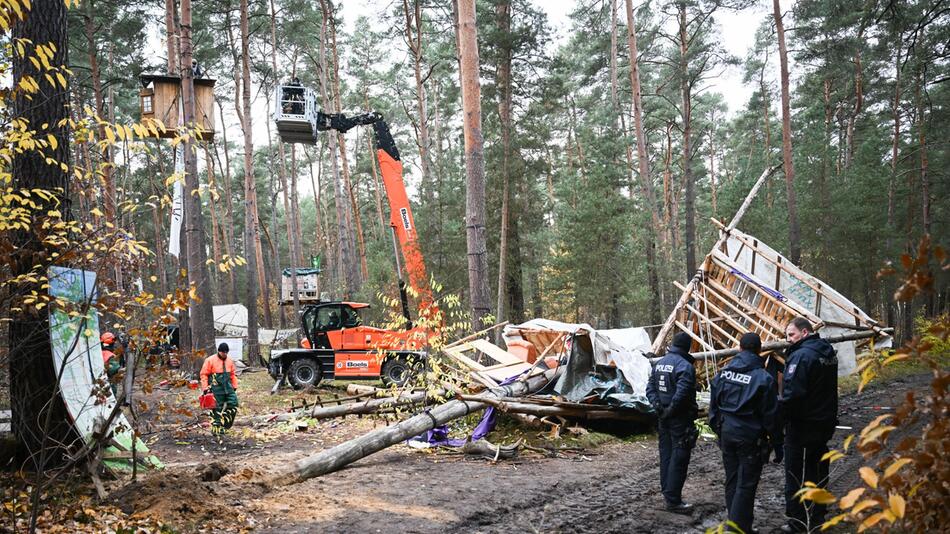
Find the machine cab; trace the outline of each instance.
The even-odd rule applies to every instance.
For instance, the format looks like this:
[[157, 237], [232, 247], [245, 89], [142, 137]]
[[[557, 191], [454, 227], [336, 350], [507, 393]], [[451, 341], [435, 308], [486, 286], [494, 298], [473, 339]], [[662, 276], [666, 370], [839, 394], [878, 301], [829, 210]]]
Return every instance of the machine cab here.
[[318, 112], [315, 91], [298, 83], [291, 84], [277, 86], [275, 92], [275, 106], [273, 115], [280, 137], [283, 142], [293, 143], [316, 144]]
[[359, 310], [370, 306], [363, 303], [337, 302], [323, 304], [307, 308], [303, 313], [302, 319], [305, 330], [305, 334], [313, 348], [320, 349], [333, 349], [337, 350], [349, 348], [344, 346], [348, 334], [355, 334], [355, 330], [362, 326], [362, 320]]

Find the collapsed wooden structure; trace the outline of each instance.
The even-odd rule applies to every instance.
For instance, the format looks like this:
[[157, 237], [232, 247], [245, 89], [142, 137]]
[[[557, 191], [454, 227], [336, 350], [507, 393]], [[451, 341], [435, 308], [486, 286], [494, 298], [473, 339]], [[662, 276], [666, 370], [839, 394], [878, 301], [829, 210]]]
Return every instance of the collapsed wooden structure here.
[[876, 338], [879, 347], [890, 344], [890, 333], [853, 303], [826, 284], [802, 270], [769, 246], [752, 236], [739, 231], [736, 227], [762, 183], [773, 172], [773, 168], [763, 173], [730, 223], [725, 225], [714, 219], [712, 223], [719, 227], [720, 237], [705, 258], [699, 270], [686, 286], [676, 283], [683, 293], [653, 343], [652, 352], [658, 355], [675, 332], [686, 332], [694, 341], [693, 348], [709, 353], [738, 346], [740, 337], [747, 332], [759, 333], [764, 343], [785, 340], [785, 327], [796, 317], [807, 318], [824, 337], [864, 331], [865, 336], [855, 336], [836, 345], [839, 355], [839, 374], [848, 374], [856, 368], [856, 348]]

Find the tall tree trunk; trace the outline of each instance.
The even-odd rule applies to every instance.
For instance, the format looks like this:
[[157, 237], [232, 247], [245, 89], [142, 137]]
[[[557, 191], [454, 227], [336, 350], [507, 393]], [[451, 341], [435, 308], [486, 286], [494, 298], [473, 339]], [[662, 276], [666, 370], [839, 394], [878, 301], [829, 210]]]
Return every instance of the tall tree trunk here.
[[[338, 137], [332, 134], [328, 136], [331, 166], [333, 177], [334, 203], [336, 207], [337, 223], [338, 270], [340, 275], [339, 279], [345, 281], [345, 297], [355, 294], [359, 290], [360, 284], [360, 268], [358, 258], [354, 257], [352, 246], [352, 231], [348, 223], [350, 219], [347, 202], [341, 181], [341, 175], [338, 159]], [[321, 0], [321, 5], [323, 16], [321, 23], [320, 54], [320, 84], [323, 105], [325, 109], [331, 109], [330, 88], [328, 74], [328, 66], [326, 46], [328, 39], [328, 27], [330, 14], [327, 0]]]
[[416, 112], [418, 120], [417, 132], [418, 136], [418, 146], [420, 157], [421, 183], [421, 191], [424, 204], [428, 205], [433, 199], [433, 191], [431, 167], [427, 98], [422, 70], [423, 66], [423, 55], [422, 38], [423, 28], [421, 0], [413, 0], [413, 5], [411, 10], [407, 0], [403, 0], [403, 8], [405, 19], [405, 34], [413, 60], [414, 73], [416, 88]]
[[[286, 158], [282, 141], [277, 140], [279, 161], [278, 170], [283, 199], [285, 219], [290, 255], [291, 282], [293, 287], [297, 289], [297, 274], [296, 269], [301, 265], [300, 242], [295, 226], [296, 219], [289, 202], [287, 191], [287, 181]], [[276, 12], [274, 0], [269, 0], [270, 12], [271, 64], [275, 77], [278, 72], [277, 59]], [[299, 295], [294, 290], [293, 295], [293, 302], [294, 318], [299, 317], [300, 309]], [[277, 273], [281, 274], [279, 251], [272, 260], [278, 265]], [[268, 143], [271, 144], [270, 124], [268, 120]], [[283, 323], [283, 313], [281, 313], [281, 323]], [[276, 279], [280, 283], [281, 277]], [[274, 79], [277, 85], [278, 80]]]
[[[67, 125], [69, 89], [46, 83], [44, 75], [46, 71], [33, 65], [24, 54], [12, 54], [12, 86], [16, 87], [28, 75], [39, 83], [39, 91], [31, 95], [21, 91], [14, 92], [12, 115], [26, 124], [28, 129], [35, 130], [38, 138], [54, 137], [57, 141], [56, 147], [50, 146], [43, 150], [16, 150], [12, 152], [12, 187], [16, 189], [43, 189], [53, 194], [50, 202], [34, 196], [33, 200], [38, 206], [32, 213], [33, 220], [28, 230], [11, 232], [11, 238], [17, 251], [8, 267], [11, 276], [28, 276], [36, 265], [47, 266], [55, 260], [39, 234], [49, 210], [58, 209], [65, 221], [71, 218], [71, 208], [68, 189], [69, 177], [65, 169], [70, 163], [70, 139]], [[58, 383], [53, 364], [48, 310], [24, 305], [10, 310], [9, 341], [10, 398], [12, 411], [12, 430], [16, 438], [18, 452], [27, 469], [43, 470], [61, 462], [66, 456], [65, 446], [71, 441], [72, 430], [63, 402], [57, 400]], [[23, 21], [12, 16], [12, 39], [56, 46], [49, 63], [56, 67], [69, 65], [66, 6], [61, 0], [33, 0], [32, 8], [24, 13]], [[16, 288], [18, 294], [47, 293], [41, 281], [20, 283]], [[47, 165], [46, 156], [63, 165]], [[45, 268], [37, 274], [45, 278]]]
[[179, 71], [178, 64], [180, 57], [178, 49], [178, 45], [177, 4], [176, 0], [165, 0], [165, 18], [166, 40], [167, 66], [167, 72], [172, 75], [178, 75]]
[[[88, 54], [96, 115], [100, 120], [98, 127], [98, 133], [99, 139], [106, 139], [106, 124], [100, 121], [106, 120], [106, 116], [97, 46], [95, 39], [94, 12], [94, 4], [93, 0], [86, 1], [84, 20], [84, 25]], [[101, 190], [103, 198], [105, 218], [108, 224], [116, 225], [116, 189], [113, 176], [114, 170], [112, 163], [112, 143], [102, 143], [99, 164], [97, 170], [101, 172]], [[99, 175], [98, 171], [93, 175]]]
[[[185, 233], [188, 244], [188, 282], [196, 288], [198, 301], [191, 304], [189, 318], [193, 335], [192, 340], [195, 356], [190, 360], [188, 368], [196, 375], [199, 370], [203, 354], [213, 354], [215, 350], [211, 287], [208, 270], [203, 217], [200, 196], [196, 193], [199, 189], [199, 180], [197, 170], [197, 158], [194, 148], [194, 139], [189, 136], [184, 145], [185, 163]], [[184, 68], [182, 72], [182, 89], [183, 121], [185, 125], [194, 125], [196, 108], [192, 68]], [[183, 65], [191, 65], [192, 60], [191, 15], [191, 0], [181, 0], [181, 52]]]
[[[915, 103], [917, 119], [917, 127], [919, 150], [919, 176], [921, 196], [921, 228], [923, 235], [930, 235], [932, 227], [929, 166], [927, 137], [926, 133], [927, 119], [925, 101], [929, 101], [925, 93], [927, 89], [926, 70], [927, 66], [918, 64], [915, 79]], [[925, 307], [925, 313], [929, 316], [934, 316], [936, 304], [935, 296], [936, 290], [924, 293]]]
[[[650, 302], [651, 318], [655, 314], [659, 322], [661, 296], [658, 284], [653, 284], [654, 279], [658, 281], [657, 270], [656, 242], [661, 233], [659, 216], [649, 167], [642, 113], [642, 94], [639, 77], [638, 56], [638, 48], [635, 23], [632, 5], [632, 0], [626, 0], [627, 39], [630, 52], [630, 75], [632, 91], [632, 108], [637, 145], [638, 173], [640, 190], [651, 218], [651, 225], [645, 236], [644, 243], [646, 248], [647, 270], [651, 297]], [[611, 0], [611, 48], [610, 59], [611, 97], [614, 108], [620, 110], [621, 106], [618, 91], [617, 57], [618, 53], [617, 38], [617, 0]], [[628, 168], [633, 172], [632, 149], [628, 143], [624, 143]], [[626, 136], [625, 113], [617, 113], [620, 121], [622, 135]], [[634, 186], [630, 183], [630, 198], [634, 198]]]
[[217, 296], [217, 301], [221, 302], [223, 283], [220, 279], [221, 275], [218, 265], [222, 260], [221, 251], [221, 245], [219, 239], [219, 234], [220, 226], [218, 222], [218, 210], [216, 197], [218, 196], [213, 163], [206, 142], [202, 143], [204, 151], [206, 163], [206, 171], [208, 175], [210, 214], [212, 225], [212, 251], [214, 263], [213, 262], [211, 281], [214, 282], [213, 294]]
[[[253, 364], [261, 363], [259, 352], [258, 326], [258, 287], [253, 281], [260, 278], [259, 266], [256, 260], [260, 245], [259, 226], [258, 228], [256, 181], [254, 174], [253, 161], [252, 124], [250, 96], [251, 92], [249, 38], [249, 25], [248, 0], [240, 1], [241, 64], [241, 84], [241, 106], [239, 118], [242, 126], [244, 143], [245, 234], [245, 254], [252, 257], [247, 258], [246, 306], [248, 310], [248, 360]], [[265, 310], [268, 309], [265, 293]]]
[[785, 174], [789, 224], [789, 237], [790, 253], [789, 258], [794, 264], [799, 265], [801, 261], [800, 232], [797, 211], [796, 193], [794, 187], [795, 173], [792, 155], [789, 78], [787, 51], [781, 10], [778, 0], [773, 0], [773, 13], [776, 25], [781, 69], [781, 88], [782, 92], [781, 103], [782, 110], [783, 168]]
[[716, 218], [717, 212], [717, 192], [716, 169], [715, 162], [716, 154], [715, 150], [716, 146], [715, 141], [715, 125], [716, 123], [715, 108], [710, 113], [709, 146], [709, 173], [710, 179], [712, 216]]
[[695, 245], [696, 236], [695, 221], [695, 180], [692, 167], [692, 105], [692, 89], [689, 77], [688, 63], [689, 43], [687, 36], [687, 14], [685, 2], [678, 2], [679, 16], [679, 41], [680, 51], [679, 63], [680, 71], [680, 87], [682, 100], [683, 146], [683, 179], [685, 186], [685, 235], [684, 242], [686, 254], [686, 269], [687, 279], [692, 278], [697, 269]]
[[[511, 6], [509, 0], [502, 0], [496, 4], [496, 20], [497, 28], [502, 37], [499, 44], [499, 58], [496, 67], [496, 84], [499, 98], [498, 106], [502, 143], [502, 198], [498, 278], [496, 308], [496, 322], [501, 322], [507, 319], [508, 277], [507, 266], [509, 247], [510, 187], [509, 162], [511, 147], [511, 113], [512, 99], [511, 70], [512, 53], [510, 36], [511, 16]], [[499, 340], [502, 332], [498, 331]]]
[[[235, 258], [233, 233], [234, 227], [234, 221], [232, 211], [232, 205], [234, 201], [232, 194], [231, 185], [230, 163], [226, 148], [225, 151], [226, 155], [224, 164], [222, 164], [216, 142], [211, 156], [216, 159], [217, 166], [223, 169], [223, 177], [225, 206], [224, 219], [222, 226], [223, 235], [224, 253], [231, 259]], [[238, 303], [235, 273], [235, 268], [229, 268], [227, 272], [228, 279], [227, 294], [227, 303]], [[222, 128], [222, 135], [224, 135], [226, 128]], [[226, 146], [227, 141], [225, 136], [224, 142]]]
[[[368, 270], [364, 234], [362, 226], [362, 219], [356, 194], [356, 190], [350, 172], [345, 139], [341, 133], [333, 132], [338, 138], [338, 144], [340, 155], [343, 181], [350, 203], [350, 209], [347, 213], [352, 215], [352, 222], [349, 227], [355, 232], [360, 271], [360, 285], [368, 276]], [[330, 15], [329, 20], [330, 42], [332, 55], [334, 76], [332, 85], [336, 110], [341, 112], [343, 108], [340, 81], [339, 57], [336, 38], [336, 21], [333, 15], [333, 5], [330, 1], [327, 5]], [[299, 233], [299, 208], [295, 212]]]
[[466, 160], [466, 234], [469, 287], [474, 330], [481, 330], [485, 326], [485, 317], [491, 313], [488, 278], [489, 274], [485, 230], [486, 211], [484, 154], [481, 121], [479, 66], [476, 23], [475, 0], [457, 0], [458, 24], [458, 41], [460, 64], [460, 82], [462, 93], [464, 139]]

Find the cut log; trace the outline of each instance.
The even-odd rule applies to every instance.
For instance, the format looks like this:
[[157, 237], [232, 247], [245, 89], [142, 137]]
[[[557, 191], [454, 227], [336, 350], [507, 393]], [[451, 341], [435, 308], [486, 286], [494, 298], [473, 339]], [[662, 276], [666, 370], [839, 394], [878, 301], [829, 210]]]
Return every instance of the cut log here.
[[379, 391], [378, 390], [380, 389], [373, 386], [358, 384], [354, 384], [352, 383], [347, 386], [346, 392], [350, 395], [356, 395]]
[[[487, 408], [489, 403], [474, 401], [452, 400], [403, 421], [374, 430], [364, 435], [297, 461], [292, 468], [272, 476], [267, 482], [272, 485], [289, 485], [336, 471], [360, 459], [458, 418]], [[490, 400], [502, 397], [511, 397], [524, 395], [539, 390], [557, 378], [562, 369], [555, 369], [502, 387], [482, 394], [481, 398]]]
[[522, 440], [510, 445], [496, 445], [491, 443], [484, 439], [481, 439], [477, 441], [469, 442], [462, 446], [461, 451], [467, 455], [480, 456], [492, 459], [494, 461], [501, 459], [508, 459], [516, 457], [523, 442]]
[[353, 415], [375, 413], [383, 409], [420, 404], [435, 396], [439, 396], [443, 393], [439, 391], [427, 396], [426, 392], [420, 392], [403, 394], [397, 397], [389, 397], [361, 402], [353, 402], [332, 406], [296, 410], [292, 412], [281, 414], [274, 414], [242, 418], [236, 421], [234, 425], [241, 426], [285, 422], [300, 418], [319, 419], [342, 417]]

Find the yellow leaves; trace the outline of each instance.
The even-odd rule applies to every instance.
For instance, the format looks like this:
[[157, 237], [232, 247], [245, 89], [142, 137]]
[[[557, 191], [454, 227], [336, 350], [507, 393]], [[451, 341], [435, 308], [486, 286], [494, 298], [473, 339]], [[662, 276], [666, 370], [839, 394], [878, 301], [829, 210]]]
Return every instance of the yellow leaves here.
[[910, 354], [896, 354], [889, 357], [884, 360], [881, 365], [885, 366], [898, 361], [906, 360], [910, 358]]
[[901, 495], [891, 493], [888, 500], [890, 510], [896, 518], [903, 518], [905, 514], [906, 508], [906, 501]]
[[879, 481], [879, 477], [875, 471], [871, 468], [867, 466], [864, 466], [859, 469], [859, 473], [863, 481], [869, 486], [876, 489]]
[[57, 138], [53, 135], [48, 133], [47, 138], [50, 148], [54, 149], [55, 151], [58, 147], [58, 142]]
[[821, 527], [821, 531], [823, 531], [834, 526], [838, 524], [848, 517], [848, 514], [840, 514], [832, 518], [824, 523]]
[[851, 435], [847, 436], [843, 443], [843, 447], [844, 451], [848, 450], [855, 436], [854, 434], [849, 434]]
[[820, 504], [829, 504], [833, 503], [837, 500], [833, 494], [822, 488], [814, 487], [814, 483], [806, 483], [806, 487], [799, 490], [796, 494], [801, 502], [808, 500]]
[[909, 458], [901, 458], [896, 460], [889, 466], [885, 470], [882, 479], [886, 479], [893, 475], [905, 465], [913, 461]]
[[852, 516], [856, 516], [862, 511], [866, 509], [870, 508], [879, 504], [876, 500], [872, 499], [864, 499], [852, 508], [851, 512]]
[[821, 461], [829, 461], [830, 464], [835, 461], [845, 457], [845, 455], [839, 451], [833, 449], [830, 450], [822, 456]]
[[852, 507], [859, 497], [865, 493], [866, 488], [862, 487], [860, 488], [856, 488], [850, 491], [847, 495], [840, 499], [839, 505], [841, 509], [846, 510]]

